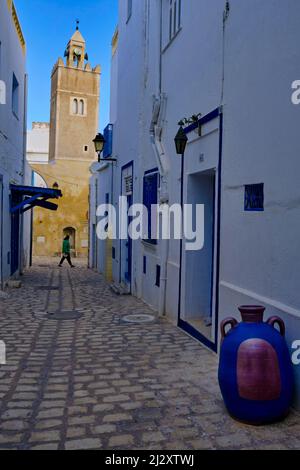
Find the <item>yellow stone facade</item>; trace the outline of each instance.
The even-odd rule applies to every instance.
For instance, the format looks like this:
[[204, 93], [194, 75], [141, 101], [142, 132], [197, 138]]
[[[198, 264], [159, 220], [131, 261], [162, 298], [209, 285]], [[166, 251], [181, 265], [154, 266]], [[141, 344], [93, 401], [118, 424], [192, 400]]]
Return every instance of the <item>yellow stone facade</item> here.
[[51, 188], [56, 182], [64, 195], [59, 201], [53, 201], [59, 205], [57, 212], [50, 211], [38, 208], [34, 208], [33, 225], [33, 256], [60, 256], [63, 236], [70, 233], [73, 256], [88, 257], [88, 247], [89, 167], [96, 160], [96, 156], [93, 141], [98, 129], [99, 102], [100, 90], [100, 65], [93, 69], [87, 62], [87, 57], [85, 49], [85, 41], [77, 29], [67, 46], [65, 54], [66, 58], [66, 63], [60, 58], [54, 67], [51, 79], [51, 106], [49, 156], [49, 164], [31, 165], [34, 171], [40, 175]]

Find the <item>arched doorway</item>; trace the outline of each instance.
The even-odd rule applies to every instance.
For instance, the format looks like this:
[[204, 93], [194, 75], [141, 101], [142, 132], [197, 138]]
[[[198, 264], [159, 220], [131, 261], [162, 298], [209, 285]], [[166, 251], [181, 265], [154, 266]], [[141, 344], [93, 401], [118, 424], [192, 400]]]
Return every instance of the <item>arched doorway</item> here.
[[70, 239], [71, 253], [73, 257], [76, 257], [76, 230], [72, 227], [66, 227], [63, 231], [63, 236], [64, 238], [69, 235]]

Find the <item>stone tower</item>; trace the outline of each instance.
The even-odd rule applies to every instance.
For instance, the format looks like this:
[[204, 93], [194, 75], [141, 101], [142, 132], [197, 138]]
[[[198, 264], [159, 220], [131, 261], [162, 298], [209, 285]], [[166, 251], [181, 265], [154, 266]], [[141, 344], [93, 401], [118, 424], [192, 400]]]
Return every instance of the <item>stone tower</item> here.
[[68, 43], [65, 53], [66, 64], [60, 58], [53, 68], [51, 80], [51, 107], [50, 130], [49, 160], [94, 160], [95, 152], [92, 143], [98, 129], [99, 96], [100, 78], [100, 65], [93, 69], [87, 61], [86, 44], [78, 28]]
[[31, 165], [34, 170], [42, 177], [48, 187], [58, 186], [64, 196], [57, 202], [58, 208], [57, 212], [45, 211], [39, 208], [34, 209], [33, 240], [33, 254], [39, 256], [59, 256], [64, 235], [70, 235], [73, 256], [82, 257], [88, 257], [88, 228], [89, 168], [91, 163], [97, 159], [94, 147], [93, 140], [98, 130], [98, 124], [101, 66], [92, 69], [88, 62], [88, 57], [86, 51], [86, 43], [77, 27], [65, 50], [65, 61], [60, 57], [53, 69], [51, 77], [51, 99], [49, 153], [49, 162], [45, 165]]

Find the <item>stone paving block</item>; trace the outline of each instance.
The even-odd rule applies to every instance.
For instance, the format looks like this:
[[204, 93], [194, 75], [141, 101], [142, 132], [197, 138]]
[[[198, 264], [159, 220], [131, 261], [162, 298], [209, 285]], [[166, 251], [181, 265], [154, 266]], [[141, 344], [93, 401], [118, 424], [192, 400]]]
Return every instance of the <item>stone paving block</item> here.
[[62, 426], [62, 420], [54, 419], [45, 419], [47, 420], [37, 421], [35, 427], [38, 430], [48, 429], [55, 428], [61, 426]]
[[112, 447], [117, 449], [121, 447], [128, 447], [128, 446], [132, 447], [134, 444], [134, 437], [131, 435], [118, 435], [111, 437], [109, 440], [109, 447]]
[[10, 409], [1, 415], [1, 419], [7, 420], [10, 419], [19, 419], [21, 420], [27, 418], [31, 415], [31, 411], [29, 411], [26, 409]]
[[45, 444], [34, 446], [33, 445], [30, 449], [34, 451], [53, 451], [58, 450], [58, 443], [48, 443], [50, 444]]
[[165, 437], [161, 434], [162, 433], [158, 431], [156, 432], [144, 433], [142, 437], [142, 441], [144, 442], [148, 442], [155, 443], [160, 442], [165, 440]]
[[118, 413], [120, 414], [110, 414], [103, 417], [103, 422], [106, 423], [113, 423], [126, 421], [130, 421], [133, 419], [131, 415], [123, 413]]
[[104, 397], [103, 400], [104, 403], [108, 403], [123, 402], [131, 400], [129, 399], [131, 398], [127, 395], [111, 395], [113, 396]]
[[90, 424], [94, 423], [95, 419], [96, 418], [92, 415], [86, 415], [88, 416], [73, 417], [69, 417], [68, 421], [69, 425], [77, 425]]
[[101, 440], [97, 438], [84, 438], [86, 439], [71, 440], [67, 440], [65, 444], [65, 449], [68, 450], [94, 450], [101, 449]]
[[48, 418], [62, 417], [64, 414], [64, 409], [62, 408], [56, 409], [58, 408], [52, 408], [54, 409], [49, 409], [41, 411], [38, 413], [38, 417], [39, 419]]
[[93, 412], [96, 413], [101, 413], [114, 410], [116, 405], [112, 404], [98, 404], [93, 407]]
[[20, 420], [13, 420], [9, 421], [2, 421], [1, 424], [1, 430], [2, 432], [11, 431], [22, 431], [28, 428], [28, 426], [29, 426], [27, 422]]
[[81, 437], [85, 437], [86, 433], [86, 428], [83, 426], [79, 427], [68, 427], [67, 432], [67, 438], [74, 438]]
[[108, 424], [104, 424], [102, 425], [96, 426], [92, 428], [92, 433], [95, 434], [105, 434], [112, 433], [116, 432], [116, 428], [117, 429], [115, 425]]
[[36, 442], [34, 443], [40, 442], [44, 442], [59, 441], [60, 437], [60, 432], [51, 430], [52, 431], [46, 430], [48, 431], [43, 431], [33, 432], [30, 438], [30, 442]]

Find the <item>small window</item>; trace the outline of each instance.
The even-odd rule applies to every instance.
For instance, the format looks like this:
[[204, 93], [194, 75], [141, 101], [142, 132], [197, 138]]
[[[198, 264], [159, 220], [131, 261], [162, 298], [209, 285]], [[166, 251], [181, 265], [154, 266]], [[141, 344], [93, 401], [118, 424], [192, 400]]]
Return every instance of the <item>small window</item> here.
[[13, 74], [12, 89], [12, 110], [15, 116], [18, 117], [19, 111], [19, 84], [15, 74]]
[[129, 21], [132, 15], [132, 1], [134, 0], [127, 0], [127, 22]]
[[182, 1], [180, 0], [167, 0], [169, 3], [169, 43], [177, 33], [179, 30], [181, 26], [181, 15]]
[[245, 187], [245, 191], [244, 210], [247, 212], [259, 212], [264, 211], [264, 184], [262, 183], [263, 184], [258, 184], [246, 185]]
[[85, 146], [84, 147], [84, 151], [87, 152], [88, 152], [88, 148], [89, 149], [87, 145]]
[[143, 191], [143, 203], [147, 210], [147, 223], [148, 235], [145, 241], [153, 245], [157, 245], [157, 239], [152, 237], [152, 231], [155, 233], [156, 228], [152, 226], [155, 221], [153, 220], [152, 215], [152, 206], [157, 205], [158, 201], [158, 184], [159, 178], [158, 171], [154, 173], [149, 173], [144, 176]]
[[80, 115], [84, 115], [85, 110], [84, 101], [85, 100], [80, 100], [79, 107], [79, 113]]
[[78, 113], [78, 101], [77, 99], [73, 99], [72, 109], [72, 113], [75, 115], [79, 114]]
[[155, 285], [158, 287], [160, 287], [161, 273], [161, 269], [160, 265], [157, 265], [156, 268], [156, 281]]

